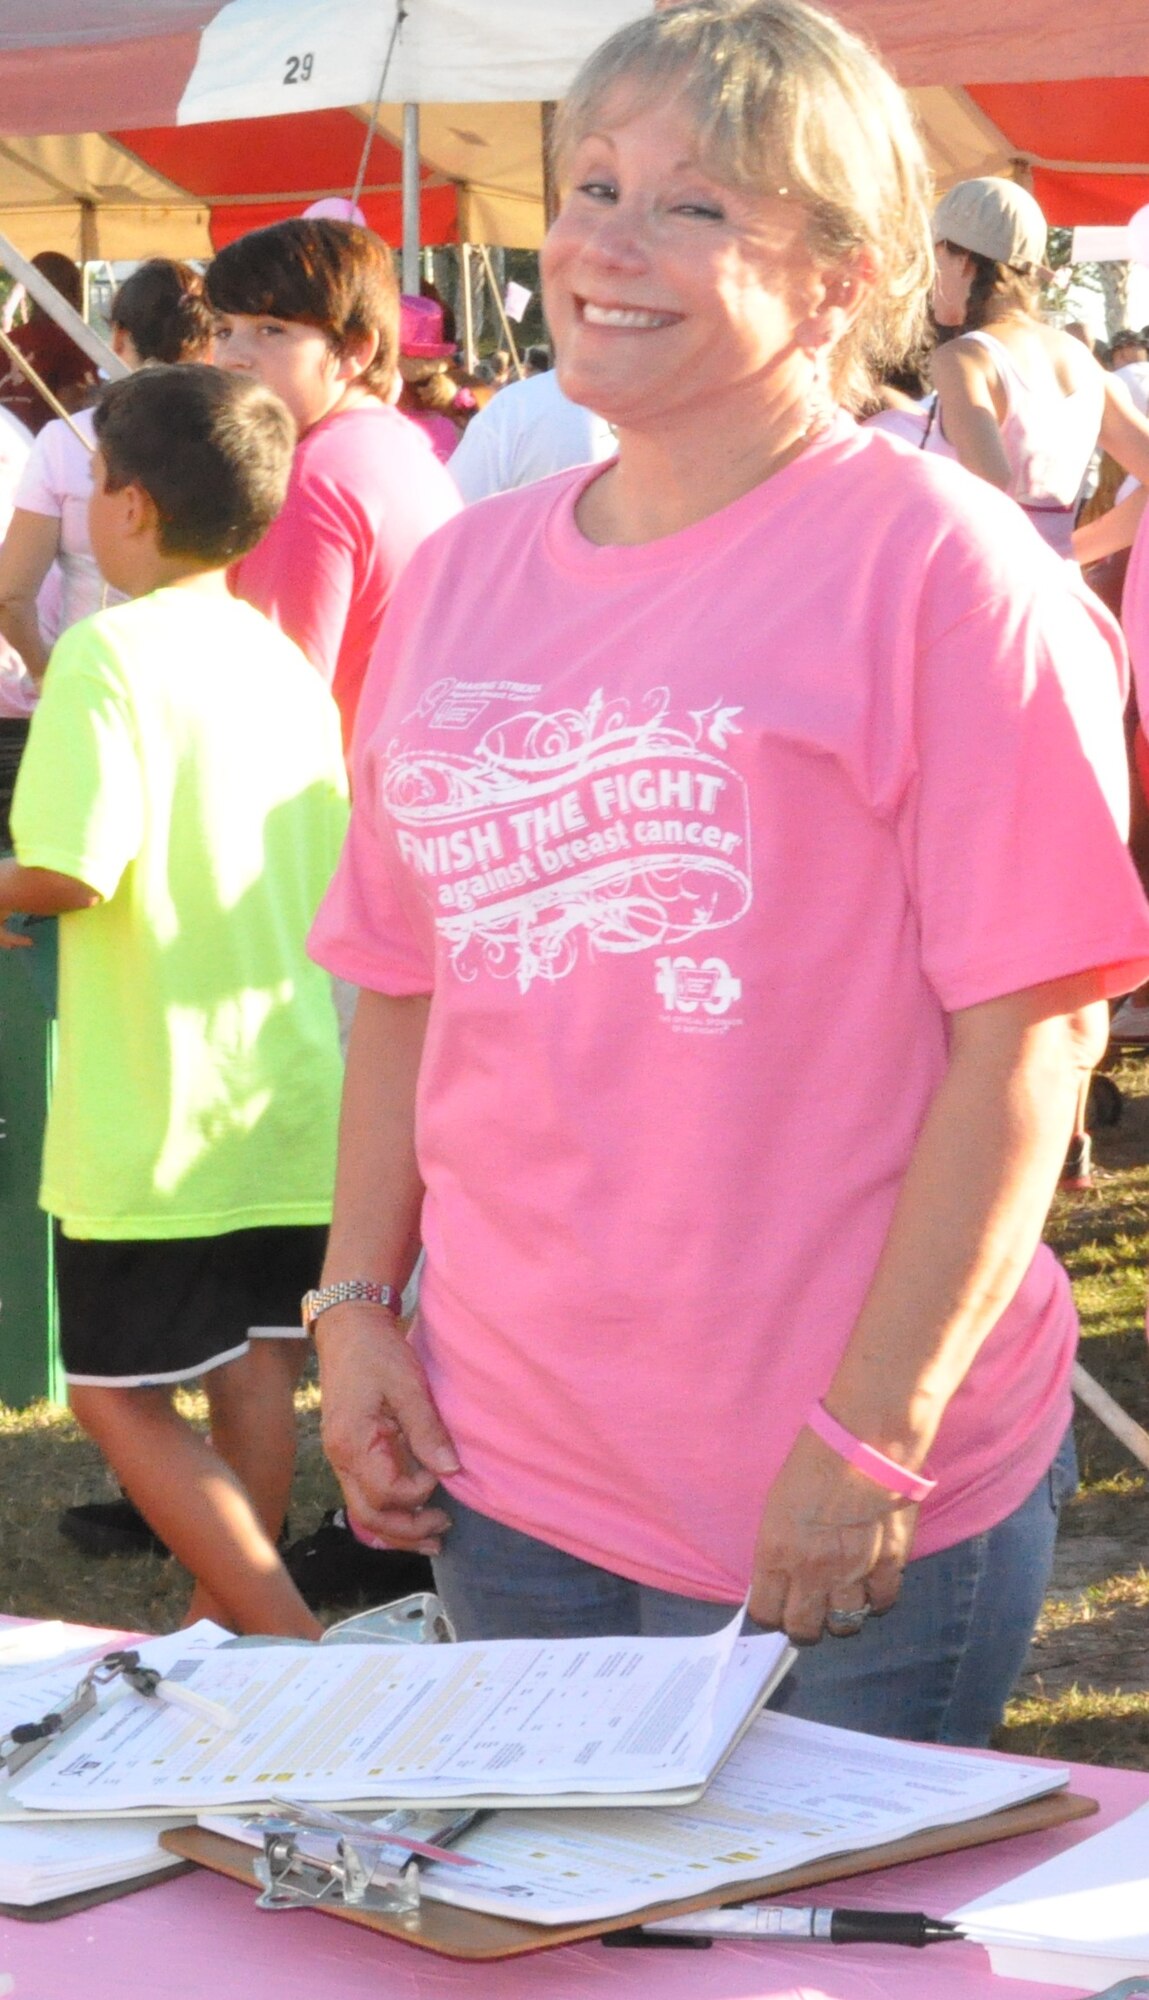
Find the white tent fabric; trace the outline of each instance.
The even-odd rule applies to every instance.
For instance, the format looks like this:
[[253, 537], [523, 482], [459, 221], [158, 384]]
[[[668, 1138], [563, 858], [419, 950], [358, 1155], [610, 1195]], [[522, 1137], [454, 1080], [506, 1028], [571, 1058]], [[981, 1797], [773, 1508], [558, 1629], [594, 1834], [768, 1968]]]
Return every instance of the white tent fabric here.
[[[421, 103], [421, 157], [434, 185], [457, 190], [452, 233], [473, 240], [533, 247], [544, 230], [540, 104], [562, 95], [582, 59], [606, 35], [644, 10], [644, 0], [406, 0], [398, 34], [394, 0], [74, 0], [3, 0], [0, 23], [0, 227], [26, 252], [55, 247], [77, 257], [137, 258], [159, 249], [175, 255], [206, 256], [227, 232], [227, 208], [244, 211], [244, 227], [327, 194], [346, 192], [391, 51], [377, 129], [399, 145], [403, 102]], [[154, 157], [154, 127], [198, 127], [255, 118], [270, 121], [247, 151], [283, 159], [282, 173], [271, 185], [256, 175], [221, 194], [215, 179], [170, 175]], [[315, 147], [291, 144], [308, 115], [344, 109], [359, 133], [342, 158], [315, 163]], [[387, 178], [368, 178], [367, 195], [398, 195], [398, 162]]]
[[[363, 0], [286, 0], [229, 0], [202, 34], [199, 52], [176, 111], [179, 124], [266, 115], [267, 110], [303, 111], [374, 102], [391, 45], [395, 18], [393, 6], [364, 7]], [[641, 0], [493, 0], [479, 8], [470, 0], [410, 0], [390, 58], [384, 97], [389, 104], [476, 103], [546, 101], [562, 96], [580, 62], [606, 36], [644, 11]]]

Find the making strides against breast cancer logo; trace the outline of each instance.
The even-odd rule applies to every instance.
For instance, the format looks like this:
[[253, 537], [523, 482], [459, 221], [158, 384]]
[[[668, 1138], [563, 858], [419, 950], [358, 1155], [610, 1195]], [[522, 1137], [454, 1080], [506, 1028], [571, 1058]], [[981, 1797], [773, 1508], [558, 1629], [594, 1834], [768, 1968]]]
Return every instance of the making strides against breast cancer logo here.
[[[690, 943], [737, 921], [751, 905], [749, 818], [744, 780], [722, 753], [737, 730], [738, 709], [717, 704], [673, 722], [668, 691], [658, 688], [637, 704], [595, 693], [583, 709], [525, 710], [489, 727], [470, 751], [395, 746], [384, 768], [381, 793], [403, 861], [421, 879], [457, 976], [515, 978], [521, 991], [569, 975], [584, 950], [594, 956], [659, 950]], [[728, 1010], [739, 988], [723, 961], [695, 951], [659, 959], [657, 992], [682, 1020], [688, 1013], [666, 1001], [671, 986], [693, 1005], [688, 971], [706, 987], [707, 1018]]]

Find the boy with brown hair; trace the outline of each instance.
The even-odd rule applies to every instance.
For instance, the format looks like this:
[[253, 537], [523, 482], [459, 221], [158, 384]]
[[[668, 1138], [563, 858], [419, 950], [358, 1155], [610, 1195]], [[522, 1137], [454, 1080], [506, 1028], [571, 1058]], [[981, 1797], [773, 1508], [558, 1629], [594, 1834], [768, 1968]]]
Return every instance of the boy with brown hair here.
[[[338, 854], [347, 812], [337, 713], [323, 685], [291, 642], [227, 590], [224, 568], [256, 543], [282, 503], [294, 440], [288, 412], [270, 391], [199, 366], [148, 369], [110, 387], [100, 404], [90, 521], [93, 547], [106, 578], [131, 600], [70, 628], [54, 651], [12, 805], [15, 859], [0, 862], [0, 912], [60, 913], [60, 1067], [46, 1135], [41, 1204], [61, 1220], [58, 1267], [63, 1358], [73, 1410], [149, 1523], [197, 1579], [188, 1617], [212, 1616], [241, 1630], [313, 1638], [320, 1631], [276, 1554], [294, 1464], [294, 1388], [303, 1359], [297, 1300], [318, 1269], [330, 1207], [341, 1066], [328, 980], [305, 956], [306, 929]], [[211, 1444], [172, 1407], [173, 1386], [203, 1376], [211, 1417]]]

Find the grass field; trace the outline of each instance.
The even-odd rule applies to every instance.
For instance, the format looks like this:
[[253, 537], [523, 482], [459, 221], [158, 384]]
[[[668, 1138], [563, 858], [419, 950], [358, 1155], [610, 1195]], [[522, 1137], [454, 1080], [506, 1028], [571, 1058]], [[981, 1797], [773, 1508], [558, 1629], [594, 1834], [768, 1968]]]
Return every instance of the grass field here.
[[[1001, 1748], [1149, 1769], [1149, 1476], [1091, 1415], [1079, 1407], [1075, 1426], [1081, 1472], [1080, 1491], [1064, 1512], [1055, 1576], [1027, 1671], [998, 1739]], [[1082, 1325], [1081, 1363], [1143, 1427], [1149, 1428], [1149, 1356], [1145, 1327], [1146, 1280], [1149, 1263], [1149, 1056], [1117, 1063], [1111, 1072], [1126, 1100], [1120, 1126], [1095, 1136], [1096, 1184], [1088, 1193], [1058, 1196], [1047, 1233], [1070, 1270]]]
[[[1027, 1670], [998, 1739], [999, 1747], [1057, 1757], [1149, 1768], [1149, 1478], [1088, 1412], [1078, 1412], [1077, 1433], [1083, 1484], [1065, 1512], [1055, 1580]], [[61, 1617], [127, 1629], [171, 1630], [180, 1622], [189, 1580], [174, 1562], [150, 1557], [93, 1561], [81, 1557], [59, 1534], [55, 1522], [61, 1508], [107, 1490], [98, 1455], [62, 1411], [43, 1405], [21, 1413], [0, 1410], [5, 1476], [0, 1486], [0, 1609], [25, 1615]], [[1149, 1259], [1149, 1061], [1148, 1057], [1120, 1064], [1112, 1073], [1127, 1097], [1121, 1126], [1095, 1139], [1099, 1169], [1093, 1190], [1056, 1200], [1048, 1234], [1070, 1268], [1082, 1320], [1084, 1365], [1140, 1423], [1149, 1428], [1149, 1356], [1145, 1335], [1146, 1264]], [[292, 1511], [294, 1532], [308, 1531], [338, 1496], [319, 1446], [317, 1392], [311, 1383], [299, 1393], [301, 1447]], [[203, 1405], [192, 1396], [185, 1407], [203, 1422]]]

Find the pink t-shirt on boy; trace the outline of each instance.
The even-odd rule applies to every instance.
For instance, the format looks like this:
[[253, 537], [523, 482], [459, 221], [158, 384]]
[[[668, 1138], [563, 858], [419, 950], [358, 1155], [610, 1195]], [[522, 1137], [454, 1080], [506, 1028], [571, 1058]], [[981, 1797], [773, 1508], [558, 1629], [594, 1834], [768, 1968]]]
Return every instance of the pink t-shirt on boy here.
[[[965, 473], [841, 419], [776, 478], [686, 531], [638, 547], [592, 546], [573, 519], [586, 468], [470, 510], [414, 561], [391, 610], [367, 702], [390, 686], [382, 716], [364, 711], [353, 830], [312, 938], [317, 957], [353, 983], [396, 995], [434, 991], [417, 1111], [427, 1260], [416, 1339], [463, 1467], [451, 1490], [491, 1516], [643, 1583], [733, 1602], [745, 1592], [761, 1505], [813, 1399], [826, 1391], [868, 1286], [922, 1120], [947, 1065], [947, 1013], [1092, 967], [1098, 996], [1130, 988], [1149, 967], [1149, 916], [1117, 826], [1125, 804], [1119, 692], [1125, 664], [1117, 628], [1008, 502]], [[919, 1555], [996, 1524], [1029, 1494], [1066, 1427], [1076, 1326], [1066, 1275], [1042, 1248], [947, 1414], [929, 1465], [939, 1484], [920, 1514]]]
[[230, 573], [233, 592], [262, 611], [297, 643], [328, 682], [341, 713], [345, 748], [349, 745], [361, 687], [395, 583], [419, 543], [462, 507], [457, 491], [421, 432], [391, 407], [372, 399], [321, 420], [304, 435], [296, 449], [285, 506], [263, 539]]

